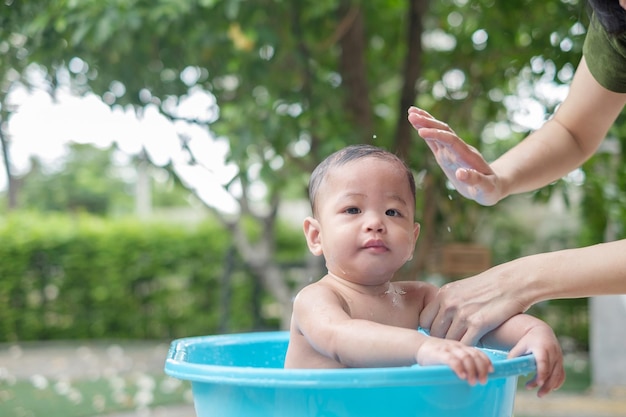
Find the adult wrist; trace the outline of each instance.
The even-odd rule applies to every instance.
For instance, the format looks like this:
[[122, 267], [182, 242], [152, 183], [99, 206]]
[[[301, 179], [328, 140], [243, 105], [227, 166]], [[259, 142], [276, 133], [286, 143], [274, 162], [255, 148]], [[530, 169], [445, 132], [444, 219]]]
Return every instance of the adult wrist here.
[[542, 286], [543, 284], [539, 278], [540, 273], [537, 273], [537, 269], [542, 267], [539, 265], [533, 266], [535, 260], [532, 258], [537, 255], [525, 256], [500, 265], [501, 270], [499, 274], [503, 283], [502, 293], [505, 298], [520, 305], [523, 311], [527, 310], [533, 305], [543, 300], [543, 291]]

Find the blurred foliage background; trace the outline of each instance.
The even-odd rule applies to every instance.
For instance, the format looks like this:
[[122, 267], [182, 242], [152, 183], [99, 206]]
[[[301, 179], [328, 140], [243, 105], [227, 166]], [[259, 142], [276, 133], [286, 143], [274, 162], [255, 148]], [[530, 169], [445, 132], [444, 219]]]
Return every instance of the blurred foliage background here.
[[[373, 143], [398, 153], [414, 168], [419, 185], [417, 217], [423, 227], [415, 257], [398, 278], [443, 280], [461, 278], [441, 275], [436, 260], [440, 249], [450, 243], [480, 244], [487, 248], [494, 264], [535, 252], [583, 245], [624, 237], [626, 165], [623, 161], [624, 123], [617, 123], [600, 152], [578, 171], [532, 195], [513, 197], [495, 207], [483, 207], [459, 197], [449, 186], [426, 147], [406, 121], [406, 109], [415, 103], [446, 122], [490, 160], [515, 144], [555, 110], [579, 60], [589, 13], [583, 0], [446, 0], [434, 2], [423, 0], [322, 0], [314, 2], [295, 0], [99, 0], [5, 1], [0, 8], [0, 140], [7, 183], [0, 223], [0, 284], [2, 337], [8, 340], [95, 337], [166, 338], [186, 334], [285, 326], [289, 319], [291, 298], [301, 286], [324, 273], [319, 259], [309, 257], [298, 227], [284, 223], [280, 213], [285, 204], [304, 200], [308, 174], [319, 161], [336, 149], [352, 143]], [[112, 108], [132, 109], [138, 116], [155, 109], [172, 122], [193, 123], [209, 132], [211, 140], [229, 144], [226, 162], [237, 169], [221, 186], [237, 203], [236, 213], [221, 213], [176, 164], [154, 162], [145, 150], [131, 157], [127, 169], [136, 170], [145, 162], [166, 181], [154, 182], [152, 203], [157, 206], [200, 206], [210, 214], [203, 222], [183, 225], [174, 218], [158, 222], [134, 217], [134, 184], [117, 171], [111, 155], [120, 149], [101, 149], [73, 144], [61, 169], [49, 170], [33, 159], [28, 173], [18, 173], [11, 161], [11, 119], [19, 110], [10, 98], [17, 88], [44, 89], [53, 97], [64, 87], [77, 95], [94, 94]], [[571, 336], [585, 349], [587, 342], [586, 300], [566, 300], [539, 305], [532, 311], [548, 320], [560, 336]], [[176, 111], [180, 102], [198, 92], [213, 98], [203, 118], [189, 120]], [[182, 133], [172, 138], [187, 155], [187, 164], [213, 171], [189, 143], [194, 139]], [[44, 83], [33, 84], [33, 73], [43, 75]]]
[[[35, 340], [95, 339], [162, 339], [240, 330], [277, 328], [276, 318], [263, 312], [264, 292], [254, 281], [254, 273], [244, 269], [232, 250], [228, 232], [215, 222], [204, 222], [192, 228], [163, 223], [138, 222], [132, 219], [109, 220], [84, 214], [71, 218], [65, 215], [32, 213], [11, 215], [0, 227], [0, 274], [0, 343]], [[302, 238], [292, 230], [283, 228], [276, 234], [280, 249], [277, 254], [277, 263], [301, 257], [303, 250]]]

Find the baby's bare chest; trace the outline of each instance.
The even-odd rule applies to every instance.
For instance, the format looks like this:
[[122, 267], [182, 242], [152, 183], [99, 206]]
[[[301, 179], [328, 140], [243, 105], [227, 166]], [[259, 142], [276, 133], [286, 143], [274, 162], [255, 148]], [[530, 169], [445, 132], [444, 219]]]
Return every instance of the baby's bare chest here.
[[348, 312], [353, 319], [359, 319], [368, 320], [383, 324], [409, 328], [417, 328], [419, 321], [419, 317], [421, 310], [421, 303], [417, 300], [415, 300], [400, 294], [387, 294], [382, 297], [367, 297], [362, 300], [347, 300]]

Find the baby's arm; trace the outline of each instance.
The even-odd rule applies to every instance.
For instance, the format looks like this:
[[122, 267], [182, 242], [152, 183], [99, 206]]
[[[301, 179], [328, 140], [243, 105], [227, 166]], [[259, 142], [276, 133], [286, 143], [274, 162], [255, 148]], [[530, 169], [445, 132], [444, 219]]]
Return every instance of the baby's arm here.
[[[294, 301], [292, 323], [314, 349], [322, 355], [332, 359], [345, 367], [366, 367], [407, 366], [417, 363], [423, 365], [448, 364], [460, 378], [467, 379], [470, 384], [486, 381], [487, 376], [493, 369], [489, 358], [480, 350], [466, 346], [456, 341], [428, 337], [416, 330], [386, 325], [368, 320], [354, 319], [347, 313], [347, 307], [335, 292], [327, 286], [314, 284], [307, 287], [300, 292]], [[307, 367], [307, 364], [290, 364], [294, 367]]]
[[482, 345], [504, 349], [510, 349], [509, 358], [520, 356], [533, 353], [536, 361], [537, 372], [534, 378], [526, 384], [527, 388], [539, 387], [538, 396], [540, 397], [561, 386], [565, 378], [565, 372], [563, 366], [563, 355], [558, 341], [552, 329], [544, 322], [534, 317], [524, 314], [519, 314], [509, 319], [500, 326], [484, 336], [481, 340]]

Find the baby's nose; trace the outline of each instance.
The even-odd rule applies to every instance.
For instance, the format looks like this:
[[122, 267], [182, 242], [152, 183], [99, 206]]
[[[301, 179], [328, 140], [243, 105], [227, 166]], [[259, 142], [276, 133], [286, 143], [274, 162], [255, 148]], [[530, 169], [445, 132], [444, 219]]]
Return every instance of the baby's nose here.
[[365, 222], [365, 226], [368, 231], [374, 231], [381, 232], [383, 231], [385, 227], [384, 225], [383, 216], [376, 214], [368, 214], [368, 215]]

